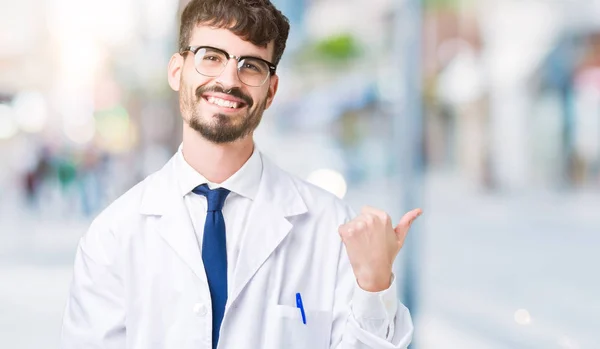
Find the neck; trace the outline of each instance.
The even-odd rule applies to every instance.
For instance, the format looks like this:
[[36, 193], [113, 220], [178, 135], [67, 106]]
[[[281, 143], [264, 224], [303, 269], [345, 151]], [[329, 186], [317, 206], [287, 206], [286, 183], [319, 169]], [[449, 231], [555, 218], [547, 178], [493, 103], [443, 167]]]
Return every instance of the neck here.
[[210, 182], [220, 184], [230, 177], [242, 167], [250, 157], [254, 149], [252, 134], [234, 142], [223, 144], [215, 144], [206, 140], [194, 130], [184, 124], [182, 152], [187, 163]]

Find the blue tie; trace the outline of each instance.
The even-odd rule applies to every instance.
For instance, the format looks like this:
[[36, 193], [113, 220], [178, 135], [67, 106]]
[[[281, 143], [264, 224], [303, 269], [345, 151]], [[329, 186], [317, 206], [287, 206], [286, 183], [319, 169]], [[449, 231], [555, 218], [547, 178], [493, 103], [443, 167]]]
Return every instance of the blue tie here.
[[196, 194], [207, 196], [208, 207], [204, 230], [202, 245], [202, 257], [208, 281], [210, 291], [212, 306], [212, 348], [215, 349], [218, 343], [220, 328], [223, 319], [225, 307], [227, 300], [227, 259], [225, 225], [222, 209], [226, 198], [229, 193], [228, 189], [220, 188], [210, 190], [206, 184], [197, 187], [192, 191]]

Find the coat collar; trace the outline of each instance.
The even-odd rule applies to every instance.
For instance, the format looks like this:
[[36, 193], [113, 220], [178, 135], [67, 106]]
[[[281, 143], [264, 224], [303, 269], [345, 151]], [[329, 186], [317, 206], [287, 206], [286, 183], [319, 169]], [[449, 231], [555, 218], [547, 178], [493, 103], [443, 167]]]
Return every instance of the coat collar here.
[[[291, 175], [280, 168], [273, 163], [261, 152], [259, 152], [263, 165], [263, 174], [261, 178], [257, 199], [261, 199], [271, 203], [283, 217], [289, 217], [302, 214], [307, 212], [307, 207], [298, 190]], [[147, 183], [145, 186], [140, 205], [140, 213], [144, 215], [155, 215], [162, 216], [173, 209], [173, 201], [177, 201], [182, 200], [177, 186], [176, 167], [176, 156], [173, 156], [160, 170], [152, 174], [146, 179]]]
[[[255, 274], [288, 234], [294, 225], [286, 218], [303, 214], [308, 210], [292, 176], [279, 168], [262, 154], [263, 170], [257, 194], [250, 211], [241, 243], [240, 253], [233, 277], [233, 284], [229, 286], [231, 291], [228, 304], [234, 303]], [[194, 229], [183, 199], [178, 190], [174, 159], [171, 159], [162, 169], [148, 178], [140, 206], [140, 212], [145, 215], [161, 216], [155, 229], [169, 245], [203, 282], [207, 284], [201, 253]]]

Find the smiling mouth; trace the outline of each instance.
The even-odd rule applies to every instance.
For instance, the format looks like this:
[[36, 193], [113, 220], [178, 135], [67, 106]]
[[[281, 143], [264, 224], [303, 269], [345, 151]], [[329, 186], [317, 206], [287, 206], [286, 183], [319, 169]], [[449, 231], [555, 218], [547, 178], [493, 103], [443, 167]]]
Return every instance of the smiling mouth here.
[[211, 96], [203, 97], [203, 99], [207, 101], [210, 104], [224, 108], [228, 108], [232, 110], [241, 109], [245, 107], [247, 103], [227, 100]]

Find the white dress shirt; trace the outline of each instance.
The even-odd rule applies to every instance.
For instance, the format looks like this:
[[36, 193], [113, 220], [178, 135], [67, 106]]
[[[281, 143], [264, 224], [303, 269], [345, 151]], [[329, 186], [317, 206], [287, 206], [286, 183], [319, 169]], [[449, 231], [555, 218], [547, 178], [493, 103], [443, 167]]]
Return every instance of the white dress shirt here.
[[[181, 145], [176, 156], [177, 177], [181, 194], [187, 207], [200, 247], [202, 242], [207, 209], [207, 197], [192, 192], [198, 185], [207, 184], [211, 190], [221, 187], [230, 191], [222, 208], [226, 229], [227, 271], [228, 285], [232, 285], [240, 249], [243, 229], [248, 219], [249, 212], [258, 190], [262, 173], [263, 166], [260, 154], [256, 149], [246, 163], [235, 173], [221, 184], [210, 182], [186, 162]], [[361, 328], [382, 338], [389, 340], [394, 336], [394, 316], [397, 308], [396, 287], [395, 277], [393, 278], [391, 286], [386, 290], [379, 292], [368, 292], [360, 288], [356, 283], [351, 305], [352, 315]], [[228, 287], [228, 293], [232, 288]]]

